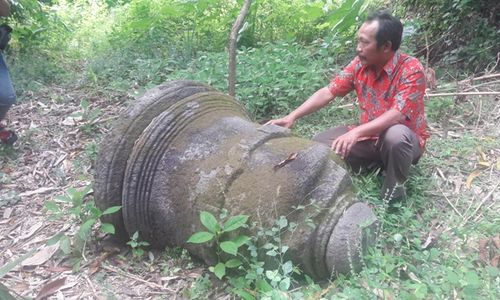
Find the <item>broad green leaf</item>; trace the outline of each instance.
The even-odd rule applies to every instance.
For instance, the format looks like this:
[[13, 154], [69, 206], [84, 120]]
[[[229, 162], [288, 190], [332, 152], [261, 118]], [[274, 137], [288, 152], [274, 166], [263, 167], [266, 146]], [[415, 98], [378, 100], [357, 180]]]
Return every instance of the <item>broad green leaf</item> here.
[[72, 252], [71, 245], [71, 241], [68, 236], [65, 235], [61, 237], [59, 247], [63, 253], [67, 255], [71, 253]]
[[228, 268], [235, 268], [241, 265], [243, 263], [238, 259], [231, 259], [226, 262], [225, 261], [225, 266]]
[[260, 278], [256, 280], [256, 290], [263, 292], [268, 292], [272, 290], [274, 288], [265, 280]]
[[61, 201], [70, 203], [72, 202], [72, 198], [70, 196], [66, 195], [59, 195], [61, 196], [56, 196], [55, 199]]
[[324, 13], [321, 7], [317, 6], [308, 6], [304, 8], [304, 11], [306, 19], [310, 21], [314, 21], [324, 15]]
[[53, 245], [60, 241], [60, 240], [64, 235], [63, 233], [59, 233], [57, 234], [52, 237], [47, 241], [46, 245], [49, 246]]
[[466, 282], [470, 285], [475, 287], [480, 286], [481, 282], [476, 272], [471, 270], [470, 270], [466, 272], [464, 278]]
[[115, 229], [114, 225], [107, 223], [102, 223], [101, 226], [101, 231], [106, 234], [115, 234]]
[[242, 289], [233, 289], [232, 291], [237, 295], [241, 297], [242, 299], [247, 300], [255, 300], [256, 298], [252, 295], [246, 291]]
[[216, 276], [220, 279], [221, 279], [225, 276], [226, 270], [225, 264], [220, 262], [214, 267], [214, 271], [213, 271]]
[[198, 232], [194, 234], [189, 238], [187, 242], [190, 243], [196, 243], [194, 244], [204, 243], [213, 239], [214, 236], [215, 235], [209, 232], [203, 231], [202, 232]]
[[447, 279], [451, 284], [455, 285], [459, 284], [460, 279], [459, 277], [453, 270], [449, 269], [447, 271]]
[[80, 230], [79, 228], [78, 234], [82, 240], [86, 240], [89, 238], [92, 226], [95, 224], [96, 220], [94, 219], [90, 219], [88, 220], [80, 226]]
[[288, 223], [287, 219], [283, 216], [281, 216], [277, 223], [280, 229], [281, 229], [285, 228], [288, 224]]
[[105, 210], [102, 214], [103, 215], [113, 214], [114, 213], [120, 210], [121, 208], [121, 206], [112, 206], [114, 207], [110, 207]]
[[220, 226], [217, 221], [216, 219], [210, 212], [202, 211], [200, 214], [200, 220], [203, 225], [212, 233], [214, 234], [218, 232], [220, 230]]
[[289, 261], [285, 262], [282, 266], [283, 274], [286, 275], [292, 272], [293, 270], [293, 265], [291, 261]]
[[248, 241], [250, 240], [250, 237], [244, 235], [240, 235], [230, 240], [235, 244], [236, 244], [238, 248], [240, 247]]
[[280, 290], [284, 291], [288, 291], [288, 290], [290, 287], [290, 278], [288, 277], [284, 278], [279, 284], [279, 286]]
[[235, 256], [237, 255], [238, 247], [236, 244], [230, 241], [225, 241], [220, 244], [220, 248], [225, 252], [229, 254], [235, 255]]
[[266, 277], [272, 281], [280, 281], [281, 279], [280, 275], [278, 274], [278, 270], [270, 271], [272, 270], [267, 270], [265, 273]]
[[49, 211], [54, 213], [58, 213], [62, 211], [61, 210], [59, 206], [56, 202], [52, 201], [45, 201], [44, 205], [45, 209]]
[[243, 226], [247, 221], [249, 217], [250, 216], [244, 215], [239, 215], [231, 217], [228, 221], [227, 220], [224, 224], [223, 229], [224, 232], [229, 232], [237, 229]]

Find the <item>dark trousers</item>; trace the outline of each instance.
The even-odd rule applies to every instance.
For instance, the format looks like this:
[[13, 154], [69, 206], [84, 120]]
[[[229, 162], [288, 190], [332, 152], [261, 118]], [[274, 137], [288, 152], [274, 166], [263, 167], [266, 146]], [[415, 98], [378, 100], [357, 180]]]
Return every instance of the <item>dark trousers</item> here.
[[[417, 163], [422, 153], [417, 137], [414, 132], [404, 125], [397, 124], [392, 126], [380, 134], [379, 139], [375, 140], [372, 139], [358, 142], [353, 146], [349, 154], [345, 159], [346, 163], [356, 172], [364, 168], [369, 170], [379, 167], [385, 170], [385, 177], [381, 193], [381, 198], [389, 200], [404, 197], [405, 191], [402, 185], [409, 175], [411, 165]], [[316, 135], [313, 140], [330, 146], [335, 139], [348, 131], [348, 127], [344, 126], [339, 126], [325, 131]]]
[[16, 103], [16, 97], [7, 66], [4, 59], [2, 52], [0, 50], [0, 122], [4, 119], [8, 111], [12, 104]]

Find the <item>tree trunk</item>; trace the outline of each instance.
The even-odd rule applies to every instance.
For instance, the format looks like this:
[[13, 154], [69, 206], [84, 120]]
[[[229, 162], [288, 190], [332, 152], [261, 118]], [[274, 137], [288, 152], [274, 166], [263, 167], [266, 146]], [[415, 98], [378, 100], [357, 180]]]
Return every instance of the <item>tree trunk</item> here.
[[243, 22], [248, 13], [252, 0], [245, 0], [242, 8], [232, 28], [229, 39], [229, 58], [228, 81], [228, 90], [230, 95], [234, 97], [235, 95], [236, 73], [236, 56], [237, 42], [238, 34], [243, 24]]

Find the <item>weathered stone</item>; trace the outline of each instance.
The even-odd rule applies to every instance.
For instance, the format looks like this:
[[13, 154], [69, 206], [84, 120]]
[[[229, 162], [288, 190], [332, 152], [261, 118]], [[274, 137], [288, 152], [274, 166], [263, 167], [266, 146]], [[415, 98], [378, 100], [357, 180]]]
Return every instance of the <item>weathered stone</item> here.
[[[214, 245], [195, 245], [185, 243], [194, 232], [203, 230], [199, 220], [199, 212], [205, 210], [217, 216], [224, 207], [230, 215], [245, 214], [268, 227], [282, 215], [299, 225], [294, 232], [284, 232], [283, 243], [289, 246], [289, 255], [293, 261], [300, 264], [307, 273], [317, 278], [325, 278], [336, 272], [347, 273], [360, 270], [362, 264], [361, 253], [374, 239], [366, 230], [375, 230], [376, 219], [369, 206], [358, 201], [353, 194], [351, 181], [339, 158], [326, 147], [308, 140], [292, 136], [289, 130], [273, 125], [263, 126], [250, 122], [243, 108], [230, 97], [201, 84], [189, 81], [174, 81], [155, 88], [140, 99], [117, 121], [112, 130], [102, 141], [96, 168], [95, 201], [101, 209], [122, 204], [122, 213], [106, 217], [104, 221], [114, 223], [118, 236], [127, 237], [139, 230], [141, 238], [157, 247], [181, 246], [208, 262], [214, 262]], [[276, 166], [293, 153], [297, 153], [296, 158], [278, 167]], [[305, 224], [305, 218], [311, 218], [316, 225], [315, 229]], [[304, 210], [293, 209], [299, 205], [306, 205]], [[314, 200], [315, 206], [309, 205]]]

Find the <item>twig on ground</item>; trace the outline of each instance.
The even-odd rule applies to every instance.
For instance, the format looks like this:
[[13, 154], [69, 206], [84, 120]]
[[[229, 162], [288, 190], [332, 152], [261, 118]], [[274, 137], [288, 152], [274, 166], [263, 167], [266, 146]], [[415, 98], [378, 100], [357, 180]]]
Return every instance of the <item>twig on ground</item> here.
[[481, 87], [495, 84], [500, 83], [500, 80], [493, 80], [495, 81], [491, 81], [483, 83], [469, 87], [463, 90], [463, 92], [467, 92], [473, 90], [477, 90], [478, 87]]
[[93, 295], [93, 296], [97, 298], [98, 297], [97, 292], [92, 282], [87, 274], [84, 275], [87, 282], [91, 288]]
[[445, 194], [444, 192], [438, 184], [438, 187], [442, 194], [445, 198], [448, 203], [459, 216], [463, 218], [463, 216], [451, 202]]
[[104, 265], [103, 263], [102, 268], [123, 276], [143, 283], [151, 287], [160, 289], [168, 291], [174, 293], [175, 291], [169, 288], [163, 286], [143, 279], [131, 274], [125, 272], [119, 269], [116, 269], [110, 266]]
[[463, 221], [462, 226], [466, 224], [470, 218], [472, 218], [478, 211], [486, 201], [493, 193], [500, 184], [500, 182], [497, 182], [497, 183], [493, 188], [482, 200], [477, 207], [474, 212], [470, 215]]
[[500, 73], [496, 73], [494, 74], [490, 74], [478, 77], [467, 79], [462, 80], [457, 83], [461, 84], [466, 83], [474, 81], [486, 79], [500, 77]]
[[500, 92], [456, 92], [454, 93], [442, 93], [430, 94], [426, 94], [427, 97], [435, 97], [454, 96], [458, 96], [477, 95], [500, 95]]

